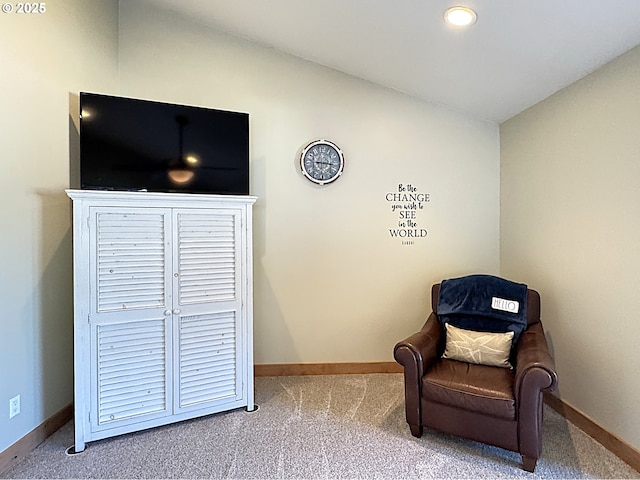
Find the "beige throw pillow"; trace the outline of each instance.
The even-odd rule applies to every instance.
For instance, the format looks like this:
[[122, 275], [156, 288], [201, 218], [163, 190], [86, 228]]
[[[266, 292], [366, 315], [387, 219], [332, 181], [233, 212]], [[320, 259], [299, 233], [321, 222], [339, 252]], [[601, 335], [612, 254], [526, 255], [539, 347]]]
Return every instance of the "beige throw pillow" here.
[[515, 332], [510, 331], [505, 333], [478, 332], [469, 330], [462, 329], [446, 323], [446, 345], [443, 358], [447, 358], [471, 363], [508, 368], [512, 368], [509, 359], [512, 341]]

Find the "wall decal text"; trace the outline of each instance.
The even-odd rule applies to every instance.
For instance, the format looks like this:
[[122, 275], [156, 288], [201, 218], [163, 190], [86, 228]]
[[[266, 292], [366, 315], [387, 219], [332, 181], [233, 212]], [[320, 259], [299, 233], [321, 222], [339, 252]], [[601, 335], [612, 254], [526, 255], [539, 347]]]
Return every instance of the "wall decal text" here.
[[424, 209], [426, 204], [430, 203], [430, 194], [421, 192], [417, 187], [412, 184], [398, 184], [396, 192], [389, 192], [385, 194], [385, 200], [389, 205], [391, 212], [397, 214], [397, 220], [395, 225], [389, 229], [389, 233], [390, 237], [400, 239], [403, 246], [415, 245], [415, 240], [426, 237], [428, 233], [427, 229], [418, 224], [420, 214]]

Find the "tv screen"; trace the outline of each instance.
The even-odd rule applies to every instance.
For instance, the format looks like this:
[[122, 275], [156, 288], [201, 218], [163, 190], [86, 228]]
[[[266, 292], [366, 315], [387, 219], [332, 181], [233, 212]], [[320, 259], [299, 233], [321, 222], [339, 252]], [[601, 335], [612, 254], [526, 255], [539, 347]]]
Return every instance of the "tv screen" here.
[[244, 195], [249, 194], [249, 115], [243, 113], [81, 92], [80, 97], [80, 181], [82, 189], [200, 193]]

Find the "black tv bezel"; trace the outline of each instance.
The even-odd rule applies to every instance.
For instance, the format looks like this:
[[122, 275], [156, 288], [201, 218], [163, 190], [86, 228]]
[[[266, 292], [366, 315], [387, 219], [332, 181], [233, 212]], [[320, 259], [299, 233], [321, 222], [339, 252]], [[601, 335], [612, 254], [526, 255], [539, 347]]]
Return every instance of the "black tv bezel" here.
[[[79, 181], [81, 190], [140, 191], [174, 193], [207, 194], [234, 195], [249, 195], [250, 184], [249, 113], [184, 104], [89, 92], [80, 92], [79, 98], [80, 112], [79, 133], [80, 139]], [[97, 181], [86, 174], [88, 168], [87, 152], [96, 146], [88, 147], [86, 143], [87, 120], [83, 114], [83, 108], [93, 100], [110, 104], [111, 109], [123, 108], [125, 104], [136, 110], [132, 115], [141, 115], [140, 110], [154, 111], [174, 117], [175, 115], [189, 113], [204, 116], [212, 115], [218, 121], [224, 117], [240, 120], [243, 124], [242, 140], [244, 149], [242, 159], [234, 158], [233, 167], [242, 172], [241, 181], [237, 181], [232, 185], [215, 184], [214, 182], [200, 182], [195, 184], [175, 185], [166, 180], [151, 184], [127, 179], [122, 170], [112, 170], [112, 177], [103, 181]], [[158, 167], [157, 172], [164, 171]], [[91, 159], [94, 165], [97, 160]], [[221, 170], [230, 170], [228, 167]], [[148, 138], [143, 141], [149, 142]]]

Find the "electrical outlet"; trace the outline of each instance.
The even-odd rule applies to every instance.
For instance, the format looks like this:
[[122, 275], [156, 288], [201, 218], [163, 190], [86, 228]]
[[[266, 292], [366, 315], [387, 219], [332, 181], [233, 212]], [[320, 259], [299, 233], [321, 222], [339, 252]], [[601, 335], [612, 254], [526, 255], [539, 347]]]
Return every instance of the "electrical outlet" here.
[[19, 414], [20, 412], [20, 394], [9, 400], [9, 417], [10, 419]]

